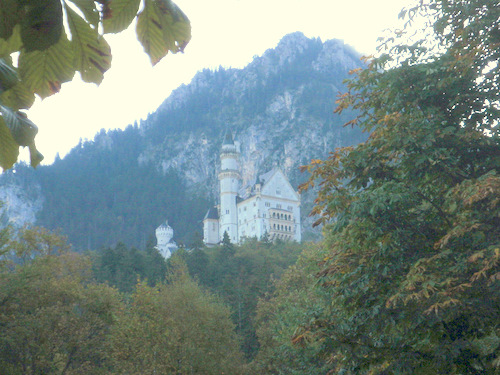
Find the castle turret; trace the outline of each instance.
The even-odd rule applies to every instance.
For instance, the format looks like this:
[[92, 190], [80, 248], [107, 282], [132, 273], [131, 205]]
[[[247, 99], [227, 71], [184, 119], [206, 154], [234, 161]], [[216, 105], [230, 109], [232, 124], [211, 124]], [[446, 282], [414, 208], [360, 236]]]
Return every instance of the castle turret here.
[[177, 245], [172, 241], [173, 233], [173, 229], [169, 226], [167, 221], [158, 227], [155, 232], [157, 240], [157, 244], [156, 248], [164, 258], [168, 259], [177, 248]]
[[219, 226], [220, 224], [219, 237], [221, 242], [223, 238], [224, 232], [227, 232], [231, 241], [235, 243], [239, 242], [238, 231], [237, 204], [236, 206], [237, 195], [239, 190], [241, 177], [238, 168], [239, 153], [233, 139], [231, 132], [227, 132], [224, 139], [220, 155], [221, 165], [221, 169], [218, 177], [220, 184], [220, 205]]

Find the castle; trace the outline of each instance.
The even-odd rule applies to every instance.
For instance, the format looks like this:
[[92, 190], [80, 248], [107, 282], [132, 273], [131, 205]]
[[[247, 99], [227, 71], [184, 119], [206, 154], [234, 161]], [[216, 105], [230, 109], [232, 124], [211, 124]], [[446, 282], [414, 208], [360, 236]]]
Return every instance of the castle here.
[[157, 243], [156, 248], [162, 256], [167, 260], [178, 248], [176, 244], [172, 239], [173, 235], [173, 229], [169, 226], [167, 222], [163, 223], [156, 229], [155, 234], [157, 239]]
[[203, 221], [203, 233], [205, 245], [214, 245], [221, 242], [226, 231], [232, 243], [239, 243], [246, 238], [255, 237], [259, 239], [266, 237], [271, 240], [280, 239], [301, 242], [300, 201], [300, 196], [293, 188], [281, 170], [275, 169], [257, 177], [255, 182], [244, 187], [240, 186], [241, 176], [239, 171], [238, 162], [240, 153], [234, 142], [232, 135], [229, 131], [224, 139], [220, 155], [220, 172], [218, 176], [220, 189], [220, 206], [209, 209]]

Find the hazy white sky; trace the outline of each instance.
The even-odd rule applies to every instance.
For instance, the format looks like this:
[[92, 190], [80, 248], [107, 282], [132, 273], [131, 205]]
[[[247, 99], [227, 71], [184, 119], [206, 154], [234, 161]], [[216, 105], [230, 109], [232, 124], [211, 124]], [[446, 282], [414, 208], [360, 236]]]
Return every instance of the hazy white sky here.
[[64, 84], [60, 93], [37, 103], [27, 112], [32, 121], [38, 125], [37, 146], [45, 157], [44, 163], [51, 163], [57, 153], [63, 156], [82, 139], [92, 139], [100, 129], [124, 128], [154, 111], [173, 90], [183, 83], [188, 83], [197, 71], [220, 66], [241, 68], [250, 62], [253, 56], [260, 55], [266, 50], [274, 47], [285, 34], [301, 30], [307, 37], [320, 37], [323, 41], [334, 38], [342, 39], [361, 53], [370, 54], [375, 52], [376, 40], [383, 30], [398, 25], [397, 15], [409, 0], [210, 0], [176, 0], [176, 4], [188, 15], [192, 25], [192, 40], [186, 48], [184, 54], [168, 55], [154, 67], [150, 66], [149, 60], [136, 38], [134, 27], [119, 35], [107, 35], [113, 54], [112, 68], [105, 74], [104, 82], [99, 86], [80, 82], [77, 74], [73, 83]]

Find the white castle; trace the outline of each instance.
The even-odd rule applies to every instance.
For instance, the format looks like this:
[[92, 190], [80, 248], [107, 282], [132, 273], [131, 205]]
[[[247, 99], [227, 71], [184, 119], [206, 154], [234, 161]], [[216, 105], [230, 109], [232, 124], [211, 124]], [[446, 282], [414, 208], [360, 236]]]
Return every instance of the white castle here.
[[167, 259], [176, 251], [178, 247], [174, 241], [172, 241], [173, 234], [173, 230], [168, 224], [168, 220], [162, 224], [157, 228], [155, 232], [157, 240], [156, 248], [163, 257]]
[[275, 169], [257, 177], [255, 183], [240, 188], [241, 176], [239, 170], [238, 162], [240, 153], [234, 142], [231, 132], [227, 132], [220, 153], [221, 167], [218, 177], [220, 188], [220, 206], [209, 209], [203, 221], [204, 243], [208, 245], [214, 245], [221, 242], [226, 231], [232, 243], [239, 243], [246, 238], [256, 237], [260, 239], [266, 236], [271, 240], [279, 239], [301, 241], [300, 202], [300, 196], [293, 188], [281, 170]]

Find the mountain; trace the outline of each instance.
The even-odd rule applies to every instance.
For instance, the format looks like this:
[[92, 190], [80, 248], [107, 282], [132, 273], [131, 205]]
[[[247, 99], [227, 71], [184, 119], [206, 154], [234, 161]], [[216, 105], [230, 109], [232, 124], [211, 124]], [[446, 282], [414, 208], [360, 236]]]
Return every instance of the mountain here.
[[[36, 171], [21, 165], [1, 176], [2, 191], [0, 197], [6, 204], [8, 217], [35, 223], [52, 229], [59, 228], [79, 250], [112, 245], [120, 241], [132, 246], [143, 246], [160, 223], [167, 219], [175, 232], [174, 240], [188, 244], [200, 240], [202, 215], [216, 201], [218, 157], [223, 135], [227, 130], [231, 130], [240, 144], [244, 183], [276, 166], [281, 168], [295, 187], [307, 178], [297, 168], [315, 158], [325, 158], [333, 148], [358, 143], [367, 137], [358, 130], [343, 126], [354, 114], [345, 112], [340, 116], [333, 114], [336, 95], [344, 90], [343, 80], [347, 78], [350, 70], [361, 67], [360, 54], [339, 40], [310, 39], [298, 32], [285, 36], [274, 49], [270, 49], [242, 69], [228, 69], [204, 70], [198, 73], [189, 84], [178, 88], [145, 120], [130, 126], [124, 130], [102, 131], [91, 141], [82, 142], [63, 159], [57, 159], [52, 165], [39, 167]], [[302, 211], [305, 220], [312, 206], [313, 192], [303, 195]], [[304, 220], [304, 238], [311, 238], [310, 221]]]

